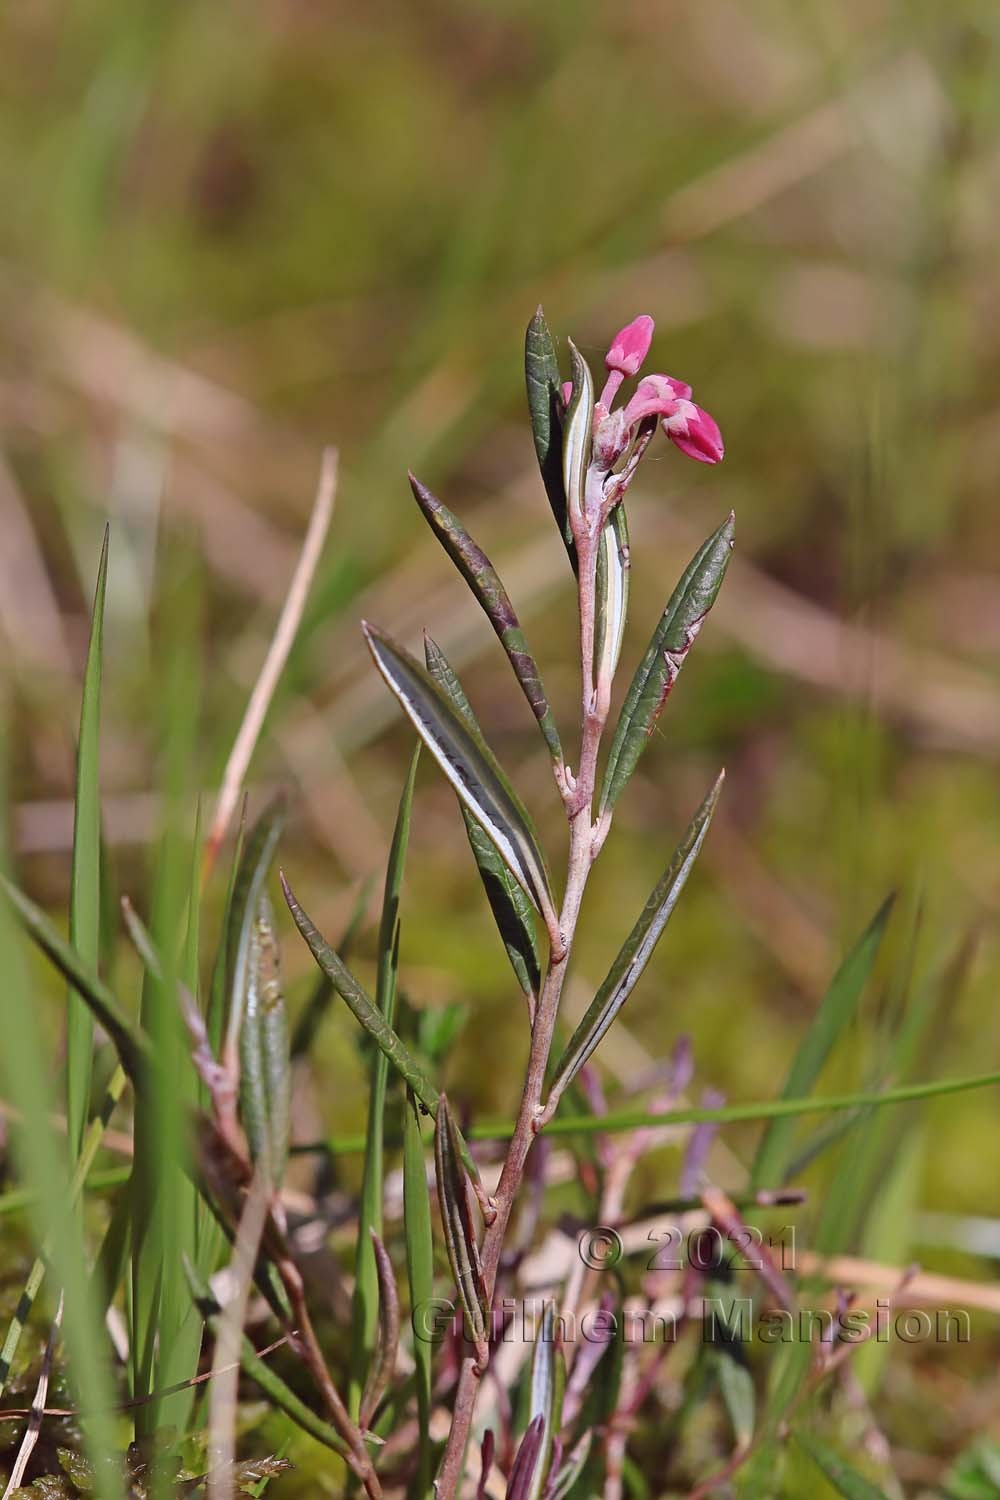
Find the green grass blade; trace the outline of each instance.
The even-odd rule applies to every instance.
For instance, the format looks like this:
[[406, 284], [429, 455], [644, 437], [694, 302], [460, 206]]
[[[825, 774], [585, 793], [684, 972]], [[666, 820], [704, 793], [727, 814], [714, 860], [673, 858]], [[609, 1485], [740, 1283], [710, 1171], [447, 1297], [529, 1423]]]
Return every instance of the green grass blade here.
[[412, 1091], [408, 1090], [404, 1109], [403, 1150], [404, 1223], [413, 1344], [419, 1437], [418, 1466], [415, 1488], [416, 1500], [427, 1500], [431, 1479], [431, 1455], [430, 1422], [432, 1391], [432, 1344], [423, 1332], [419, 1319], [423, 1309], [429, 1308], [433, 1292], [433, 1251], [430, 1200], [418, 1106]]
[[[365, 1154], [359, 1207], [352, 1316], [350, 1404], [352, 1416], [356, 1416], [376, 1344], [379, 1312], [379, 1279], [372, 1234], [381, 1237], [383, 1222], [383, 1146], [385, 1105], [390, 1063], [384, 1050], [377, 1049], [372, 1060]], [[399, 905], [408, 845], [413, 796], [419, 753], [419, 744], [413, 754], [399, 804], [387, 866], [378, 941], [376, 1008], [385, 1025], [391, 1029], [395, 1018], [400, 931]]]
[[[837, 971], [815, 1017], [797, 1051], [786, 1079], [782, 1098], [802, 1097], [811, 1090], [836, 1042], [855, 1013], [873, 966], [893, 904], [890, 897], [882, 906]], [[751, 1191], [781, 1185], [789, 1157], [794, 1128], [790, 1118], [777, 1118], [765, 1131], [757, 1150], [750, 1174]]]
[[[103, 630], [109, 545], [109, 527], [105, 527], [92, 612], [89, 645], [84, 676], [77, 751], [73, 849], [70, 900], [70, 942], [85, 963], [96, 970], [99, 961], [101, 912], [100, 877], [101, 855], [99, 773], [100, 706], [103, 653]], [[78, 1154], [86, 1126], [91, 1088], [94, 1021], [90, 1006], [73, 990], [67, 998], [66, 1041], [66, 1103], [68, 1142], [71, 1158]]]
[[507, 655], [515, 675], [534, 715], [553, 760], [561, 766], [563, 757], [557, 726], [542, 683], [540, 672], [510, 598], [494, 566], [457, 517], [411, 474], [410, 484], [422, 513], [447, 554], [453, 561], [489, 620]]
[[8, 898], [23, 926], [46, 956], [85, 1000], [97, 1020], [110, 1036], [129, 1079], [135, 1084], [152, 1066], [153, 1054], [149, 1038], [122, 1008], [116, 997], [95, 971], [60, 934], [47, 915], [0, 871], [0, 887]]
[[704, 620], [715, 601], [728, 566], [733, 546], [734, 518], [731, 514], [695, 555], [672, 594], [628, 688], [611, 745], [600, 797], [600, 810], [602, 814], [614, 806], [633, 773]]
[[883, 1490], [864, 1477], [823, 1440], [813, 1434], [797, 1430], [792, 1435], [796, 1443], [808, 1456], [824, 1476], [828, 1483], [846, 1500], [888, 1500]]

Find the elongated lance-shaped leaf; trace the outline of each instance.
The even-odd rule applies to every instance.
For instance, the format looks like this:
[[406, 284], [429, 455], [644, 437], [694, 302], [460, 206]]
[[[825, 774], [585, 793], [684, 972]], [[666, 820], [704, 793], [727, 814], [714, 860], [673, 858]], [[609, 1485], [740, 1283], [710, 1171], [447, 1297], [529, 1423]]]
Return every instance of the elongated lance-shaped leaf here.
[[565, 1370], [562, 1355], [555, 1342], [555, 1302], [547, 1301], [534, 1343], [531, 1375], [529, 1419], [534, 1420], [540, 1416], [543, 1423], [539, 1457], [528, 1492], [528, 1500], [540, 1500], [549, 1466], [553, 1443], [561, 1424], [562, 1397], [565, 1386]]
[[562, 462], [564, 408], [557, 352], [540, 305], [527, 327], [525, 346], [525, 370], [528, 405], [536, 454], [548, 500], [574, 570], [577, 566], [575, 542], [568, 521]]
[[360, 1404], [359, 1424], [363, 1428], [369, 1427], [394, 1372], [399, 1342], [400, 1324], [399, 1298], [392, 1264], [384, 1245], [373, 1228], [370, 1232], [374, 1251], [378, 1280], [379, 1311], [378, 1334], [374, 1353]]
[[[275, 1406], [281, 1410], [298, 1426], [321, 1443], [344, 1458], [348, 1455], [347, 1447], [335, 1429], [305, 1404], [267, 1362], [258, 1353], [250, 1338], [245, 1333], [241, 1339], [240, 1366]], [[195, 1305], [214, 1334], [221, 1308], [207, 1281], [193, 1266], [190, 1261], [185, 1261], [184, 1269]]]
[[[73, 849], [70, 898], [69, 942], [89, 968], [98, 969], [100, 941], [100, 868], [101, 860], [99, 771], [100, 708], [104, 618], [110, 529], [105, 527], [92, 612], [89, 646], [84, 676], [76, 764]], [[85, 999], [72, 991], [67, 1000], [66, 1048], [67, 1131], [71, 1158], [78, 1154], [87, 1119], [91, 1083], [94, 1022], [92, 1011]]]
[[725, 523], [703, 544], [689, 564], [670, 599], [628, 689], [614, 735], [605, 772], [600, 801], [600, 812], [613, 807], [633, 772], [705, 618], [717, 596], [731, 556], [735, 521], [731, 513]]
[[435, 1126], [435, 1164], [439, 1206], [449, 1262], [465, 1317], [468, 1335], [474, 1343], [481, 1363], [485, 1358], [488, 1342], [485, 1291], [465, 1172], [461, 1161], [457, 1131], [445, 1094], [440, 1097]]
[[[515, 974], [524, 993], [531, 999], [537, 996], [541, 982], [541, 971], [531, 904], [518, 881], [514, 878], [482, 826], [464, 804], [460, 804], [469, 840], [489, 904]], [[470, 704], [458, 679], [445, 655], [433, 640], [425, 634], [425, 658], [431, 676], [478, 736], [480, 731]]]
[[588, 1428], [573, 1447], [554, 1478], [546, 1493], [546, 1500], [565, 1500], [583, 1471], [590, 1453], [593, 1439], [593, 1430]]
[[[365, 1151], [359, 1208], [355, 1263], [355, 1282], [352, 1306], [351, 1373], [349, 1396], [352, 1415], [357, 1415], [362, 1388], [374, 1354], [379, 1313], [379, 1279], [372, 1233], [380, 1235], [383, 1223], [383, 1144], [385, 1103], [389, 1072], [389, 1059], [378, 1049], [372, 1058]], [[397, 975], [400, 933], [399, 905], [408, 844], [413, 795], [419, 755], [419, 742], [413, 755], [400, 800], [387, 865], [378, 940], [378, 960], [375, 1004], [385, 1024], [392, 1028], [395, 1019]]]
[[430, 1417], [432, 1393], [432, 1346], [419, 1322], [423, 1310], [430, 1308], [433, 1295], [433, 1248], [429, 1191], [417, 1102], [409, 1088], [404, 1108], [403, 1151], [404, 1225], [413, 1340], [414, 1376], [416, 1390], [419, 1440], [416, 1494], [420, 1500], [425, 1500], [430, 1486], [431, 1470]]
[[544, 1429], [544, 1420], [540, 1415], [533, 1418], [522, 1439], [510, 1470], [506, 1494], [507, 1500], [528, 1500], [533, 1492], [536, 1477], [540, 1469]]
[[690, 823], [667, 868], [648, 899], [644, 908], [587, 1011], [576, 1029], [556, 1067], [550, 1092], [550, 1104], [560, 1096], [592, 1054], [622, 1008], [639, 979], [673, 911], [699, 853], [720, 795], [725, 775], [722, 771]]
[[284, 825], [286, 810], [284, 798], [278, 795], [263, 811], [245, 840], [233, 892], [227, 933], [229, 1008], [223, 1061], [235, 1061], [249, 983], [251, 956], [251, 940], [258, 912], [258, 906]]
[[254, 1163], [264, 1170], [272, 1187], [280, 1188], [287, 1159], [290, 1121], [290, 1063], [287, 1014], [281, 983], [280, 959], [271, 903], [264, 889], [258, 895], [256, 915], [251, 929], [244, 1010], [239, 1040], [240, 1060], [240, 1113]]
[[409, 1049], [389, 1024], [360, 984], [323, 937], [294, 894], [283, 873], [278, 874], [291, 915], [320, 968], [329, 976], [336, 990], [357, 1019], [429, 1113], [435, 1114], [440, 1096]]
[[[872, 969], [893, 904], [891, 896], [883, 904], [838, 969], [811, 1025], [799, 1046], [787, 1076], [781, 1098], [794, 1098], [808, 1095], [833, 1047], [855, 1013]], [[781, 1185], [790, 1155], [794, 1124], [790, 1118], [771, 1120], [760, 1142], [751, 1171], [750, 1191]]]
[[506, 653], [554, 761], [561, 765], [563, 757], [557, 726], [544, 689], [539, 669], [506, 589], [490, 560], [470, 535], [460, 520], [411, 473], [409, 477], [411, 488], [423, 514], [446, 552], [459, 570], [490, 622]]
[[[292, 1035], [291, 1054], [293, 1061], [309, 1052], [321, 1022], [330, 1006], [335, 990], [326, 974], [317, 975], [315, 986], [298, 1018]], [[361, 882], [353, 908], [336, 945], [336, 950], [346, 962], [363, 927], [369, 900], [374, 884], [374, 874]]]
[[593, 379], [588, 366], [571, 340], [568, 341], [571, 361], [572, 389], [565, 418], [563, 440], [563, 480], [570, 524], [583, 520], [586, 474], [591, 461], [594, 400]]
[[487, 744], [470, 727], [419, 663], [384, 633], [366, 622], [362, 628], [378, 669], [465, 805], [476, 816], [507, 864], [545, 919], [551, 938], [561, 949], [562, 941], [544, 857], [528, 813], [507, 780]]
[[888, 1500], [883, 1490], [863, 1476], [822, 1439], [814, 1434], [797, 1429], [791, 1435], [837, 1492], [847, 1500]]
[[126, 1073], [133, 1084], [142, 1083], [143, 1073], [153, 1064], [153, 1053], [148, 1038], [138, 1025], [124, 1012], [115, 996], [99, 976], [60, 934], [46, 914], [1, 872], [0, 884], [25, 929], [43, 952], [87, 1003], [97, 1021], [112, 1039]]
[[603, 529], [598, 548], [596, 569], [593, 677], [599, 696], [609, 698], [621, 651], [627, 615], [630, 571], [629, 542], [626, 516], [623, 503], [619, 503], [613, 510]]

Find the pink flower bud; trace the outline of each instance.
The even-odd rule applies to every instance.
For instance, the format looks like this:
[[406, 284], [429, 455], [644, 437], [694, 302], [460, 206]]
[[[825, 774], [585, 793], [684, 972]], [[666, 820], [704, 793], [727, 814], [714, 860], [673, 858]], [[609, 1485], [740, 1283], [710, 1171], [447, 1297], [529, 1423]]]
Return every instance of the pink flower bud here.
[[663, 427], [668, 437], [686, 455], [700, 462], [714, 464], [722, 460], [724, 453], [724, 446], [719, 427], [711, 415], [687, 399], [679, 399], [675, 404], [675, 411], [663, 417]]
[[571, 381], [567, 381], [562, 383], [561, 391], [564, 405], [568, 407], [570, 399], [572, 394], [573, 386]]
[[654, 320], [648, 315], [640, 315], [617, 333], [605, 358], [607, 369], [630, 377], [637, 374], [649, 351], [654, 329]]

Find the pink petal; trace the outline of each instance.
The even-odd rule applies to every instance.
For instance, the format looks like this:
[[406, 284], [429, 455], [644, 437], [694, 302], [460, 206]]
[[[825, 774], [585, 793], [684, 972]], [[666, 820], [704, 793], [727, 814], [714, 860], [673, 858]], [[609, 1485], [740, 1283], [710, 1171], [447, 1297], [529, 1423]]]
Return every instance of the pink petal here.
[[640, 381], [635, 393], [625, 409], [626, 416], [629, 426], [633, 426], [638, 422], [649, 416], [669, 417], [674, 413], [678, 400], [688, 400], [692, 389], [685, 383], [663, 375], [655, 374], [644, 378]]
[[634, 376], [639, 370], [649, 351], [655, 324], [650, 315], [640, 315], [616, 334], [605, 358], [606, 365], [609, 370], [618, 372], [624, 376]]
[[699, 462], [714, 464], [722, 460], [724, 453], [724, 445], [719, 427], [709, 413], [688, 400], [679, 401], [675, 412], [664, 419], [663, 424], [666, 434], [683, 453]]

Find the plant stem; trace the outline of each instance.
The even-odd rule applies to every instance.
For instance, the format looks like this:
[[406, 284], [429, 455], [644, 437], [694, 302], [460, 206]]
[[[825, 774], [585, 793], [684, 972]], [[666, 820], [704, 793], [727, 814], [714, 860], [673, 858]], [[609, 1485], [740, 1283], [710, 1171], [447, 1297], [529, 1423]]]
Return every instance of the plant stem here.
[[[531, 1146], [542, 1122], [542, 1094], [559, 1004], [587, 880], [593, 861], [592, 814], [599, 748], [605, 720], [595, 699], [593, 671], [597, 538], [581, 528], [577, 537], [581, 667], [581, 714], [580, 765], [575, 779], [567, 777], [564, 797], [569, 823], [569, 852], [565, 891], [559, 921], [563, 948], [552, 947], [534, 1018], [528, 1063], [518, 1112], [495, 1196], [496, 1217], [484, 1232], [481, 1256], [486, 1303], [491, 1310], [504, 1242]], [[463, 1360], [454, 1404], [451, 1429], [437, 1480], [438, 1500], [454, 1500], [461, 1477], [483, 1369], [472, 1355]]]

